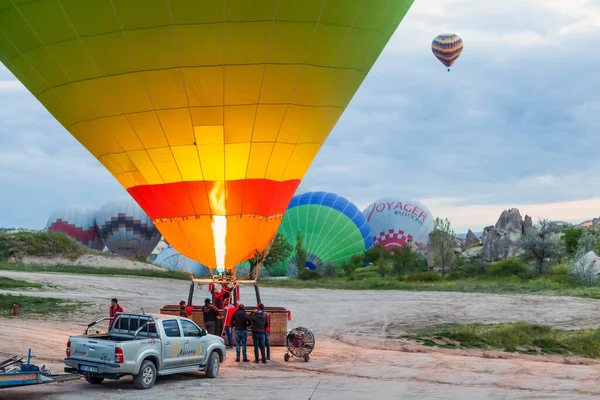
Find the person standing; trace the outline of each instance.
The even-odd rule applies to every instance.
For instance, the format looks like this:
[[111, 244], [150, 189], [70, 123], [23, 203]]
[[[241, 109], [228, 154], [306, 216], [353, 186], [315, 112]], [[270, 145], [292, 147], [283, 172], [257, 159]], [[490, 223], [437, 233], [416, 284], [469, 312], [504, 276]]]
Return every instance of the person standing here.
[[265, 342], [266, 356], [266, 360], [270, 360], [270, 334], [271, 328], [270, 317], [269, 313], [265, 312], [264, 311], [264, 306], [262, 310], [265, 314], [267, 322], [267, 325], [265, 329]]
[[262, 363], [266, 363], [265, 346], [265, 331], [268, 325], [266, 314], [264, 312], [264, 305], [260, 302], [257, 307], [258, 308], [257, 312], [253, 315], [251, 319], [252, 331], [252, 335], [254, 346], [255, 363], [259, 363], [259, 349]]
[[216, 321], [218, 312], [215, 306], [210, 303], [210, 298], [205, 298], [205, 304], [202, 308], [203, 318], [205, 328], [209, 334], [215, 335], [216, 330]]
[[110, 321], [109, 319], [109, 330], [111, 329], [115, 319], [116, 314], [124, 312], [124, 309], [119, 305], [118, 300], [117, 298], [112, 298], [111, 301], [111, 306], [109, 310], [109, 315], [111, 319]]
[[247, 355], [247, 328], [249, 324], [249, 320], [244, 306], [241, 302], [232, 317], [231, 323], [235, 329], [236, 357], [236, 362], [240, 362], [240, 349], [241, 347], [243, 358], [243, 362], [249, 362]]
[[231, 304], [228, 297], [225, 301], [225, 305], [224, 309], [225, 315], [225, 331], [227, 335], [228, 341], [228, 347], [233, 348], [232, 325], [231, 323], [233, 315], [237, 310], [235, 306]]

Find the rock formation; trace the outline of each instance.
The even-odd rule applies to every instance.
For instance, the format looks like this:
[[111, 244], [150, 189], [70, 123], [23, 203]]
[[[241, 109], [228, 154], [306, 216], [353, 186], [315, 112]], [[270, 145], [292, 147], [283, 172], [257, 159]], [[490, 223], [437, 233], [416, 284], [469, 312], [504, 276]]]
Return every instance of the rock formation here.
[[473, 232], [469, 229], [462, 247], [463, 250], [465, 250], [481, 243], [480, 241]]
[[489, 226], [484, 229], [482, 240], [483, 245], [482, 254], [482, 260], [485, 262], [491, 262], [503, 259], [515, 257], [520, 254], [519, 241], [524, 232], [532, 227], [532, 222], [531, 217], [527, 216], [523, 219], [518, 209], [513, 208], [508, 210], [504, 210], [498, 220], [495, 226]]

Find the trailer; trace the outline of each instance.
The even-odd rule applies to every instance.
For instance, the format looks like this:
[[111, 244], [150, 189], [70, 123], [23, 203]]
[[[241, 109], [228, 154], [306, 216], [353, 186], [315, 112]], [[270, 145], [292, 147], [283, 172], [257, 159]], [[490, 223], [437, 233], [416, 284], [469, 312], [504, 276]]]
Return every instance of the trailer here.
[[68, 374], [52, 375], [43, 365], [41, 368], [35, 365], [31, 364], [31, 358], [36, 357], [31, 355], [31, 348], [28, 351], [27, 363], [23, 363], [23, 359], [14, 356], [0, 363], [0, 389], [7, 388], [59, 382], [79, 379], [82, 377]]

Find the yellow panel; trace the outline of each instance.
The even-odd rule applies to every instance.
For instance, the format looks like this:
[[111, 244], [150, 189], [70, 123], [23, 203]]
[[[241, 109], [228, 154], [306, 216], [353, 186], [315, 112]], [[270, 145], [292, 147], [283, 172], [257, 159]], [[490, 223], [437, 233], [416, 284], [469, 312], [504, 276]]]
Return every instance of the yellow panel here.
[[115, 115], [121, 113], [116, 103], [105, 82], [101, 79], [94, 79], [96, 80], [83, 81], [55, 88], [54, 92], [59, 97], [71, 108], [71, 112], [77, 116], [77, 121], [82, 121], [89, 120], [105, 116]]
[[96, 120], [77, 124], [71, 127], [70, 130], [71, 134], [85, 146], [97, 158], [103, 155], [114, 153], [118, 153], [123, 150], [120, 146], [109, 133], [101, 120]]
[[161, 184], [165, 183], [160, 174], [155, 167], [152, 162], [148, 154], [145, 150], [126, 152], [148, 184]]
[[138, 170], [137, 168], [133, 162], [128, 155], [125, 152], [123, 153], [112, 154], [113, 159], [118, 163], [121, 168], [123, 172], [133, 172]]
[[195, 139], [196, 145], [200, 146], [205, 145], [222, 145], [224, 142], [224, 135], [223, 126], [195, 126], [194, 129]]
[[131, 173], [123, 172], [125, 173], [121, 173], [114, 175], [118, 182], [126, 189], [130, 188], [131, 187], [136, 186], [139, 184], [145, 184], [145, 182], [143, 183], [139, 183], [132, 179], [131, 177]]
[[212, 233], [212, 219], [208, 216], [201, 216], [196, 218], [166, 220], [155, 220], [154, 223], [165, 239], [183, 255], [195, 260], [200, 260], [205, 265], [216, 265], [214, 250], [214, 241]]
[[[133, 182], [132, 186], [137, 186], [151, 184], [145, 178], [140, 171], [136, 171], [132, 172], [126, 172], [121, 175], [127, 175], [129, 181]], [[126, 189], [128, 188], [130, 187], [126, 187]]]
[[225, 107], [224, 122], [225, 120], [224, 133], [224, 143], [246, 143], [251, 141], [253, 127], [257, 106], [237, 106], [235, 107]]
[[266, 65], [265, 73], [262, 88], [260, 99], [260, 103], [277, 104], [284, 104], [289, 103], [291, 99], [299, 79], [302, 68], [298, 65]]
[[192, 146], [177, 146], [171, 148], [176, 162], [178, 166], [184, 181], [200, 181], [204, 180], [199, 159], [198, 150], [196, 146], [190, 145]]
[[265, 178], [273, 180], [280, 181], [284, 171], [288, 163], [294, 149], [294, 145], [281, 143], [276, 143], [273, 150], [267, 171]]
[[229, 144], [225, 145], [225, 180], [242, 180], [246, 178], [246, 174], [250, 149], [250, 143], [238, 143], [236, 144]]
[[[215, 66], [223, 64], [223, 52], [222, 48], [223, 26], [222, 22], [214, 24], [192, 25], [176, 26], [174, 27], [178, 50], [182, 66], [196, 66], [200, 65]], [[199, 42], [198, 38], [203, 38]]]
[[354, 88], [358, 87], [361, 83], [365, 76], [364, 72], [352, 70], [338, 70], [329, 74], [328, 85], [328, 90], [325, 90], [320, 104], [327, 105], [331, 105], [343, 108], [350, 102], [355, 92]]
[[269, 163], [270, 157], [274, 147], [274, 143], [252, 143], [250, 150], [250, 154], [248, 162], [248, 166], [247, 179], [262, 179], [265, 177], [267, 168]]
[[317, 105], [326, 105], [322, 100], [323, 96], [327, 96], [326, 89], [330, 86], [327, 79], [331, 78], [331, 74], [328, 68], [309, 66], [304, 66], [295, 90], [293, 98], [291, 102], [295, 104], [306, 105], [310, 106]]
[[194, 126], [222, 126], [224, 123], [224, 107], [194, 107], [190, 109], [192, 117], [192, 122]]
[[145, 112], [147, 113], [129, 114], [127, 117], [130, 122], [132, 127], [142, 142], [143, 146], [147, 149], [151, 148], [166, 147], [168, 146], [165, 136], [155, 112]]
[[191, 119], [190, 112], [188, 108], [183, 109], [167, 110], [157, 111], [160, 122], [169, 142], [170, 146], [192, 145], [195, 141], [194, 130]]
[[142, 72], [143, 79], [150, 95], [155, 109], [168, 109], [188, 107], [181, 71], [178, 69], [172, 69], [170, 70]]
[[[308, 51], [316, 24], [277, 21], [274, 26], [274, 32], [272, 41], [269, 52], [268, 59], [268, 63], [275, 63], [300, 64], [305, 62], [307, 51]], [[290, 51], [292, 49], [295, 51]]]
[[309, 117], [312, 109], [311, 108], [293, 105], [290, 105], [285, 115], [285, 117], [281, 127], [281, 131], [277, 141], [288, 143], [297, 143], [300, 136]]
[[297, 140], [300, 143], [323, 143], [326, 139], [337, 122], [343, 111], [341, 108], [333, 108], [330, 107], [326, 108], [316, 108], [312, 109], [309, 120], [307, 120], [301, 135]]
[[119, 106], [119, 114], [124, 113], [122, 114], [138, 113], [152, 110], [153, 108], [142, 80], [138, 73], [132, 73], [128, 74], [111, 76], [104, 78], [111, 89], [111, 93], [116, 100]]
[[252, 142], [273, 142], [277, 140], [282, 121], [288, 107], [285, 105], [259, 105], [258, 108], [254, 128], [254, 133], [252, 137]]
[[208, 67], [206, 68], [187, 68], [183, 69], [185, 84], [188, 94], [189, 103], [191, 107], [198, 106], [222, 106], [223, 102], [223, 67]]
[[147, 152], [155, 167], [159, 171], [165, 183], [180, 182], [182, 181], [182, 177], [178, 169], [178, 165], [176, 163], [170, 148], [168, 147], [162, 148], [148, 149]]
[[50, 52], [59, 63], [71, 80], [75, 81], [94, 78], [98, 76], [98, 71], [85, 49], [79, 40], [73, 40], [75, 41], [61, 42], [49, 45], [47, 47]]
[[129, 47], [121, 31], [117, 32], [98, 36], [85, 37], [81, 39], [85, 47], [89, 52], [97, 67], [103, 75], [111, 75], [137, 71], [136, 65], [133, 61]]
[[263, 65], [229, 66], [225, 67], [225, 105], [241, 105], [254, 104], [258, 103], [259, 99], [264, 68]]
[[226, 23], [224, 28], [225, 36], [224, 42], [225, 44], [225, 64], [229, 65], [252, 64], [261, 64], [265, 63], [269, 46], [271, 29], [273, 25], [272, 21], [267, 22], [237, 23]]
[[282, 180], [301, 179], [304, 175], [310, 165], [320, 146], [311, 144], [300, 144], [295, 147], [284, 172], [282, 176]]
[[39, 101], [44, 103], [45, 107], [61, 124], [67, 128], [77, 121], [72, 113], [72, 109], [65, 105], [65, 104], [56, 94], [53, 89], [49, 89], [51, 90], [46, 91], [38, 97]]
[[203, 145], [198, 147], [198, 151], [205, 180], [216, 181], [224, 181], [224, 145]]
[[[126, 36], [129, 42], [133, 56], [137, 66], [141, 71], [170, 68], [178, 67], [178, 59], [176, 49], [174, 45], [174, 40], [171, 25], [164, 27], [152, 28], [140, 30], [127, 31]], [[149, 42], [153, 45], [148, 46]]]
[[109, 172], [115, 176], [124, 172], [123, 168], [121, 166], [116, 159], [115, 160], [112, 154], [107, 154], [109, 155], [105, 155], [98, 158], [99, 161]]
[[133, 130], [129, 122], [125, 116], [116, 116], [114, 117], [108, 117], [103, 119], [107, 129], [111, 132], [116, 141], [120, 144], [124, 151], [141, 150], [143, 149], [143, 145], [136, 134]]

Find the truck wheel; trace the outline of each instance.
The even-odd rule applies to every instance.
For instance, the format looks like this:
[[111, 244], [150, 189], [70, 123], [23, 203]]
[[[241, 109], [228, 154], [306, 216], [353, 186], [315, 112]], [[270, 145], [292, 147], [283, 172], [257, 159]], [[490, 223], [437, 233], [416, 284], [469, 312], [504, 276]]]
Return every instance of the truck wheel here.
[[134, 376], [133, 381], [134, 387], [138, 389], [148, 389], [152, 387], [155, 382], [156, 378], [156, 367], [152, 362], [148, 360], [143, 360], [140, 370], [138, 374]]
[[97, 385], [102, 383], [104, 380], [104, 378], [91, 376], [85, 376], [85, 379], [88, 383]]
[[218, 374], [219, 370], [219, 361], [220, 363], [219, 355], [214, 350], [210, 355], [207, 363], [205, 373], [208, 378], [216, 378]]

